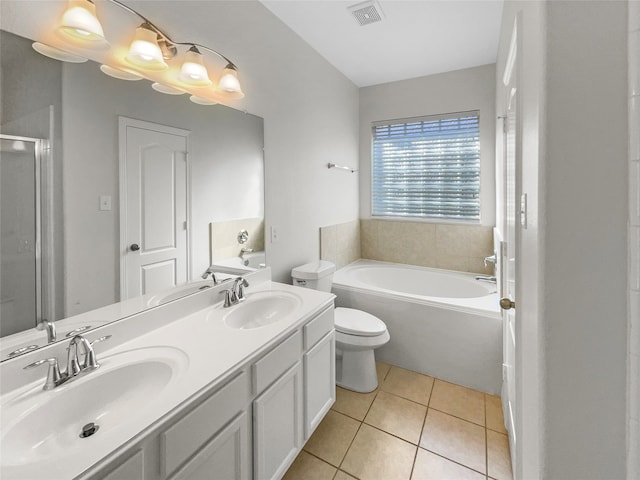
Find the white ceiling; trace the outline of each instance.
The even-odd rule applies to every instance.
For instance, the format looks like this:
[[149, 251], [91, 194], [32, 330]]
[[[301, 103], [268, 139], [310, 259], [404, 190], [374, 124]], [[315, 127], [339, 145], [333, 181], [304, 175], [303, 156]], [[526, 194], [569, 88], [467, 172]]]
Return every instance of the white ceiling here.
[[359, 25], [347, 7], [362, 2], [360, 0], [260, 0], [264, 5], [355, 84], [361, 87], [493, 63], [496, 59], [503, 0], [377, 0], [384, 14], [383, 21], [363, 26]]

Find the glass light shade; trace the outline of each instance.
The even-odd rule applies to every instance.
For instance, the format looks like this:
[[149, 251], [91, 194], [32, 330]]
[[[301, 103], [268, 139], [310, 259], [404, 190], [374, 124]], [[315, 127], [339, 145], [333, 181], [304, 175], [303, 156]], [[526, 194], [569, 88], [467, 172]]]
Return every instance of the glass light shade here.
[[63, 15], [58, 29], [66, 35], [76, 40], [80, 40], [86, 42], [106, 42], [102, 26], [96, 16], [95, 5], [91, 2], [87, 0], [69, 0], [69, 6]]
[[104, 64], [100, 66], [100, 70], [107, 75], [118, 79], [130, 81], [137, 81], [143, 78], [141, 75], [123, 70]]
[[222, 75], [219, 81], [219, 88], [225, 92], [234, 93], [238, 93], [242, 94], [241, 87], [237, 76], [237, 72], [235, 68], [231, 65], [227, 65], [227, 67], [223, 70]]
[[204, 65], [202, 56], [196, 48], [192, 47], [185, 55], [185, 59], [182, 65], [180, 74], [179, 75], [179, 79], [183, 82], [191, 85], [202, 86], [206, 86], [212, 83], [209, 78], [208, 73]]
[[189, 97], [191, 102], [201, 105], [215, 105], [218, 103], [216, 102], [203, 97], [200, 97], [193, 95]]
[[49, 45], [38, 42], [34, 42], [32, 45], [32, 48], [39, 53], [43, 55], [56, 60], [68, 62], [73, 63], [83, 63], [87, 61], [87, 58], [82, 57], [65, 51]]
[[151, 85], [154, 90], [161, 93], [171, 95], [181, 95], [185, 93], [187, 93], [183, 91], [157, 82], [156, 82]]
[[163, 58], [162, 53], [157, 41], [157, 34], [144, 26], [140, 26], [136, 30], [135, 38], [131, 44], [129, 51], [125, 59], [135, 66], [151, 70], [164, 70], [168, 67]]

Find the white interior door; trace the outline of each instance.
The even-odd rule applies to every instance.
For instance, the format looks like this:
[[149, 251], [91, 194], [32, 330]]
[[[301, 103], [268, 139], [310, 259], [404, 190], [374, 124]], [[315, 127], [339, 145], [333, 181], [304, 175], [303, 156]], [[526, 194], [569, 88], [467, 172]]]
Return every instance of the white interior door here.
[[[518, 389], [516, 384], [517, 358], [517, 350], [516, 335], [518, 326], [516, 308], [517, 287], [520, 216], [519, 193], [520, 151], [518, 113], [519, 94], [517, 72], [517, 23], [513, 30], [508, 60], [503, 79], [507, 103], [507, 110], [504, 125], [504, 215], [505, 226], [504, 241], [501, 249], [502, 280], [502, 298], [500, 302], [503, 318], [504, 368], [503, 409], [509, 435], [511, 451], [515, 453], [517, 444], [516, 425], [516, 405]], [[516, 456], [512, 452], [512, 459], [515, 460]]]
[[188, 131], [121, 117], [120, 122], [120, 174], [121, 282], [121, 300], [172, 287], [186, 282], [189, 277], [188, 266], [188, 211], [189, 207], [188, 196]]

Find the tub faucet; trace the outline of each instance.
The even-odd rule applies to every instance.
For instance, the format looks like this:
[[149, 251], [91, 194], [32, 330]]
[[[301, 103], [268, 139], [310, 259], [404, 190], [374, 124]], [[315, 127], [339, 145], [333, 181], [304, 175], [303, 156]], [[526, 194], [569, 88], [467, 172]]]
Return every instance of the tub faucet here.
[[496, 278], [495, 276], [481, 275], [477, 275], [479, 276], [475, 276], [475, 280], [488, 282], [492, 283], [496, 283]]
[[246, 247], [242, 247], [241, 250], [240, 254], [240, 258], [243, 258], [245, 254], [250, 253], [251, 253], [255, 250], [254, 249]]
[[38, 331], [46, 330], [48, 343], [52, 343], [52, 342], [56, 341], [56, 329], [54, 323], [45, 319], [42, 319], [37, 323], [36, 328]]

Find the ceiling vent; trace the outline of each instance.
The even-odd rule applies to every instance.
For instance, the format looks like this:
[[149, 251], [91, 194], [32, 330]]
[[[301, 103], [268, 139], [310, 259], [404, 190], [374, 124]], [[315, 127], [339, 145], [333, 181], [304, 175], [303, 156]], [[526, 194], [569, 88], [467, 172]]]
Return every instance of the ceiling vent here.
[[364, 26], [370, 24], [382, 21], [384, 16], [379, 4], [374, 0], [364, 2], [353, 5], [348, 8], [360, 26]]

